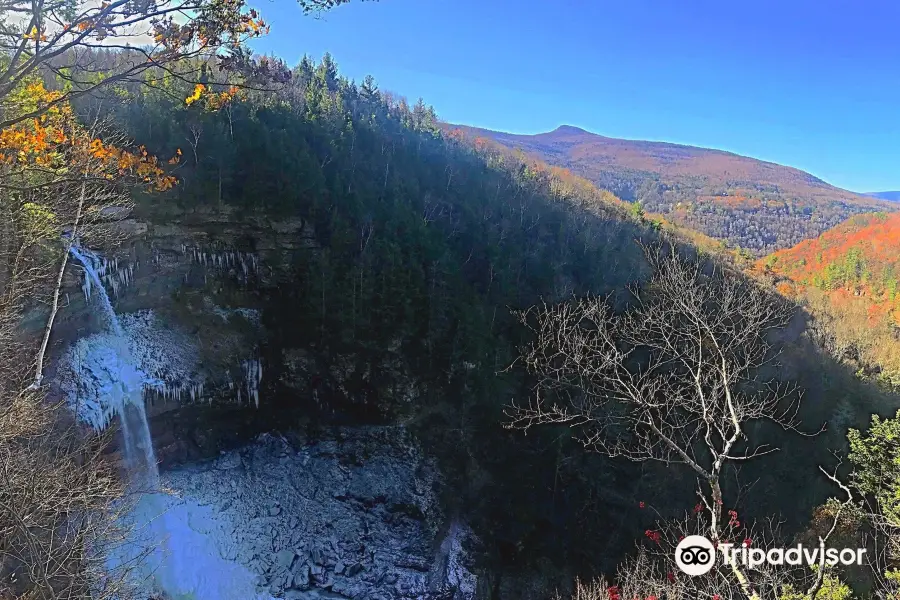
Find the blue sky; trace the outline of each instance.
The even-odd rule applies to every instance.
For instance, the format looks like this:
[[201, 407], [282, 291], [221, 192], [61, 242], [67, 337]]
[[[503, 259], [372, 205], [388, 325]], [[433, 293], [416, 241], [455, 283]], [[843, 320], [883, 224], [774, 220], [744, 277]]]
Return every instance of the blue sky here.
[[331, 51], [343, 74], [358, 81], [372, 73], [381, 87], [433, 105], [443, 120], [518, 133], [538, 133], [569, 123], [607, 136], [664, 141], [719, 148], [804, 169], [838, 186], [857, 191], [900, 190], [900, 46], [897, 42], [900, 2], [893, 0], [412, 0], [351, 1], [318, 19], [305, 17], [292, 0], [253, 0], [272, 27], [270, 35], [254, 44], [257, 51], [277, 54], [293, 66], [304, 53], [317, 57]]

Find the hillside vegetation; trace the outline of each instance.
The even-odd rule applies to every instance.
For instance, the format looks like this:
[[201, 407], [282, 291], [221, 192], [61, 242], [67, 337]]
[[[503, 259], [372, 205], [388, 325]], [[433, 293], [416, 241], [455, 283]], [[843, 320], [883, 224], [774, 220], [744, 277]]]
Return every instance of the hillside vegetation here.
[[487, 138], [540, 158], [551, 164], [564, 167], [631, 202], [639, 202], [646, 211], [665, 215], [672, 221], [726, 242], [730, 247], [747, 249], [758, 255], [791, 246], [805, 239], [813, 238], [853, 215], [878, 210], [896, 210], [889, 202], [839, 189], [803, 171], [722, 151], [667, 143], [625, 140], [600, 136], [575, 127], [563, 126], [551, 132], [534, 135], [517, 135], [481, 129], [461, 127], [472, 138]]
[[757, 262], [757, 268], [774, 275], [780, 290], [805, 302], [818, 317], [827, 322], [831, 334], [830, 345], [840, 358], [855, 361], [864, 372], [878, 375], [881, 379], [894, 385], [900, 384], [900, 342], [897, 335], [900, 330], [900, 214], [873, 213], [853, 217], [815, 239], [802, 242], [795, 247], [777, 252]]
[[[155, 88], [124, 88], [129, 100], [117, 108], [119, 122], [152, 152], [182, 153], [178, 186], [165, 197], [140, 200], [136, 211], [151, 220], [175, 205], [180, 211], [229, 209], [240, 221], [302, 221], [306, 248], [268, 257], [273, 277], [259, 292], [264, 302], [263, 321], [271, 333], [262, 352], [267, 365], [285, 364], [286, 357], [301, 357], [290, 387], [281, 383], [291, 375], [272, 366], [260, 410], [275, 413], [285, 428], [332, 421], [405, 423], [420, 435], [448, 477], [447, 509], [466, 516], [484, 537], [483, 558], [495, 574], [529, 568], [529, 577], [541, 577], [549, 569], [609, 569], [628, 547], [601, 533], [614, 528], [631, 539], [641, 527], [629, 510], [638, 481], [628, 475], [628, 465], [598, 464], [558, 431], [524, 438], [503, 428], [503, 408], [512, 398], [529, 394], [529, 381], [519, 370], [507, 370], [525, 336], [509, 309], [591, 293], [606, 294], [645, 277], [647, 269], [637, 241], [652, 242], [659, 234], [651, 223], [630, 215], [628, 205], [585, 181], [533, 160], [522, 160], [496, 148], [477, 148], [441, 134], [433, 111], [422, 102], [414, 104], [378, 89], [372, 78], [357, 84], [340, 76], [330, 56], [317, 63], [305, 59], [290, 70], [289, 82], [269, 92], [231, 91], [227, 83], [208, 82], [192, 102], [193, 87], [161, 76]], [[259, 251], [263, 241], [245, 235], [243, 251]], [[592, 508], [597, 501], [608, 508], [600, 512]]]
[[[374, 79], [346, 79], [329, 55], [291, 67], [272, 57], [253, 56], [243, 43], [268, 29], [256, 11], [239, 0], [199, 0], [176, 9], [166, 2], [12, 2], [8, 11], [34, 16], [7, 21], [6, 83], [0, 85], [0, 461], [8, 485], [0, 486], [0, 598], [147, 599], [130, 592], [103, 552], [121, 540], [116, 508], [135, 490], [104, 442], [78, 426], [64, 404], [46, 403], [43, 358], [64, 340], [50, 340], [57, 311], [69, 311], [74, 335], [84, 335], [87, 314], [69, 306], [76, 243], [110, 255], [129, 226], [135, 259], [174, 255], [181, 239], [216, 252], [252, 253], [256, 275], [236, 287], [204, 269], [132, 291], [167, 294], [166, 306], [189, 315], [201, 299], [217, 324], [195, 323], [198, 362], [219, 353], [206, 328], [217, 331], [220, 311], [259, 310], [258, 404], [205, 398], [211, 428], [229, 429], [228, 441], [217, 441], [207, 427], [195, 439], [213, 455], [262, 431], [322, 440], [324, 429], [390, 425], [411, 434], [440, 476], [419, 488], [446, 520], [468, 525], [475, 532], [464, 550], [478, 576], [477, 598], [544, 599], [576, 588], [576, 598], [696, 600], [870, 600], [886, 578], [900, 583], [895, 422], [875, 420], [866, 437], [850, 429], [851, 475], [835, 470], [849, 429], [896, 410], [899, 398], [861, 378], [846, 363], [889, 364], [865, 353], [894, 346], [879, 337], [867, 348], [860, 343], [875, 316], [888, 328], [896, 289], [890, 237], [878, 229], [893, 220], [885, 213], [796, 258], [788, 253], [756, 265], [785, 295], [795, 294], [810, 315], [740, 270], [747, 252], [723, 252], [720, 243], [744, 238], [765, 249], [777, 224], [799, 237], [862, 206], [855, 197], [796, 172], [718, 153], [697, 168], [694, 149], [639, 143], [626, 167], [609, 158], [607, 185], [626, 199], [592, 184], [599, 179], [569, 164], [569, 140], [591, 136], [571, 127], [549, 134], [552, 166], [509, 145], [445, 126], [424, 101], [413, 103], [378, 88]], [[745, 547], [803, 543], [885, 548], [871, 569], [710, 570], [705, 579], [678, 574], [671, 562], [680, 536], [706, 532], [715, 543], [744, 540]], [[318, 487], [311, 500], [323, 494], [394, 525], [426, 520], [419, 504], [356, 496], [334, 470], [305, 469], [312, 480], [334, 473], [338, 494]], [[336, 584], [310, 552], [299, 586], [337, 597]], [[458, 552], [440, 545], [440, 564], [400, 559], [395, 566], [428, 573], [456, 571]], [[381, 569], [353, 565], [363, 580], [396, 585], [397, 597], [427, 597]], [[150, 25], [156, 51], [125, 46], [135, 24]], [[274, 487], [263, 489], [268, 510], [251, 510], [248, 519], [288, 513]], [[285, 556], [269, 543], [251, 558], [255, 568]], [[374, 554], [365, 518], [352, 552]], [[298, 0], [308, 12], [344, 4], [346, 0]], [[327, 523], [306, 529], [334, 547]], [[372, 456], [362, 448], [345, 456], [358, 463]], [[832, 293], [851, 299], [842, 314]]]

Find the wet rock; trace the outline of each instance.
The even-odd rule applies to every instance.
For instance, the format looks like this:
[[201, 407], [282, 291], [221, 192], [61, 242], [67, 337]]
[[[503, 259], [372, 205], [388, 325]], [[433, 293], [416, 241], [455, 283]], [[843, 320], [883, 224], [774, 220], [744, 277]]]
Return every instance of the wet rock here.
[[310, 584], [310, 573], [308, 564], [304, 561], [302, 564], [296, 567], [293, 572], [293, 586], [304, 590]]
[[394, 563], [397, 567], [410, 569], [422, 572], [429, 572], [431, 564], [423, 557], [411, 556], [401, 556]]

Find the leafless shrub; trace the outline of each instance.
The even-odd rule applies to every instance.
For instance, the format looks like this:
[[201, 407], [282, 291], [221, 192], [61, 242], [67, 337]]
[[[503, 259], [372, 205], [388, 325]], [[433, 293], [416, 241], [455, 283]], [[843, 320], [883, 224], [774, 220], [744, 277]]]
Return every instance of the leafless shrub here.
[[[115, 229], [110, 227], [105, 207], [128, 207], [127, 180], [107, 177], [72, 156], [67, 169], [51, 169], [37, 165], [24, 169], [0, 168], [0, 389], [0, 598], [46, 599], [105, 598], [127, 599], [130, 593], [125, 584], [131, 564], [110, 570], [104, 562], [106, 552], [124, 541], [127, 532], [121, 529], [119, 515], [127, 506], [116, 468], [103, 453], [108, 439], [82, 430], [61, 404], [47, 400], [41, 386], [44, 357], [59, 304], [61, 286], [68, 263], [68, 246], [76, 236], [107, 244], [115, 242]], [[83, 135], [103, 136], [109, 144], [115, 136], [99, 118]], [[44, 318], [43, 335], [31, 335], [35, 328], [33, 314]]]
[[703, 535], [717, 545], [740, 535], [757, 536], [756, 543], [775, 544], [777, 527], [739, 524], [734, 498], [724, 499], [721, 481], [724, 469], [779, 450], [750, 440], [751, 424], [767, 420], [789, 431], [797, 431], [800, 394], [795, 386], [783, 384], [765, 375], [778, 365], [777, 334], [790, 323], [794, 310], [744, 278], [717, 265], [685, 258], [672, 249], [646, 248], [653, 275], [644, 289], [635, 289], [632, 305], [619, 315], [605, 298], [590, 297], [553, 306], [543, 305], [519, 313], [520, 321], [532, 330], [535, 338], [519, 357], [538, 381], [533, 399], [525, 405], [514, 403], [507, 412], [509, 427], [525, 430], [539, 424], [564, 424], [572, 427], [588, 449], [633, 460], [686, 465], [697, 477], [697, 508], [684, 522], [665, 522], [650, 535], [659, 552], [643, 551], [622, 576], [622, 599], [658, 594], [661, 580], [666, 586], [666, 599], [712, 597], [711, 589], [722, 598], [777, 598], [783, 585], [807, 579], [807, 597], [813, 598], [822, 584], [824, 569], [814, 576], [748, 570], [738, 565], [714, 570], [707, 578], [676, 578], [673, 551], [682, 535]]

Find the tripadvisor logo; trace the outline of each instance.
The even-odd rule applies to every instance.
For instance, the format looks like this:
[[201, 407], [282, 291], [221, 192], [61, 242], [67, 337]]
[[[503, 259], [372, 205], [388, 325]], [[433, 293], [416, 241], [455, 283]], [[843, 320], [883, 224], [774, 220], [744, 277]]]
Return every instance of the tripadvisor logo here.
[[681, 571], [692, 576], [699, 576], [707, 573], [715, 566], [717, 554], [722, 554], [723, 564], [738, 564], [751, 568], [759, 567], [764, 564], [778, 566], [787, 564], [794, 566], [803, 564], [810, 565], [862, 565], [866, 549], [809, 548], [799, 545], [789, 548], [775, 548], [767, 550], [728, 543], [720, 543], [715, 545], [704, 536], [692, 535], [682, 539], [675, 550], [675, 562]]

